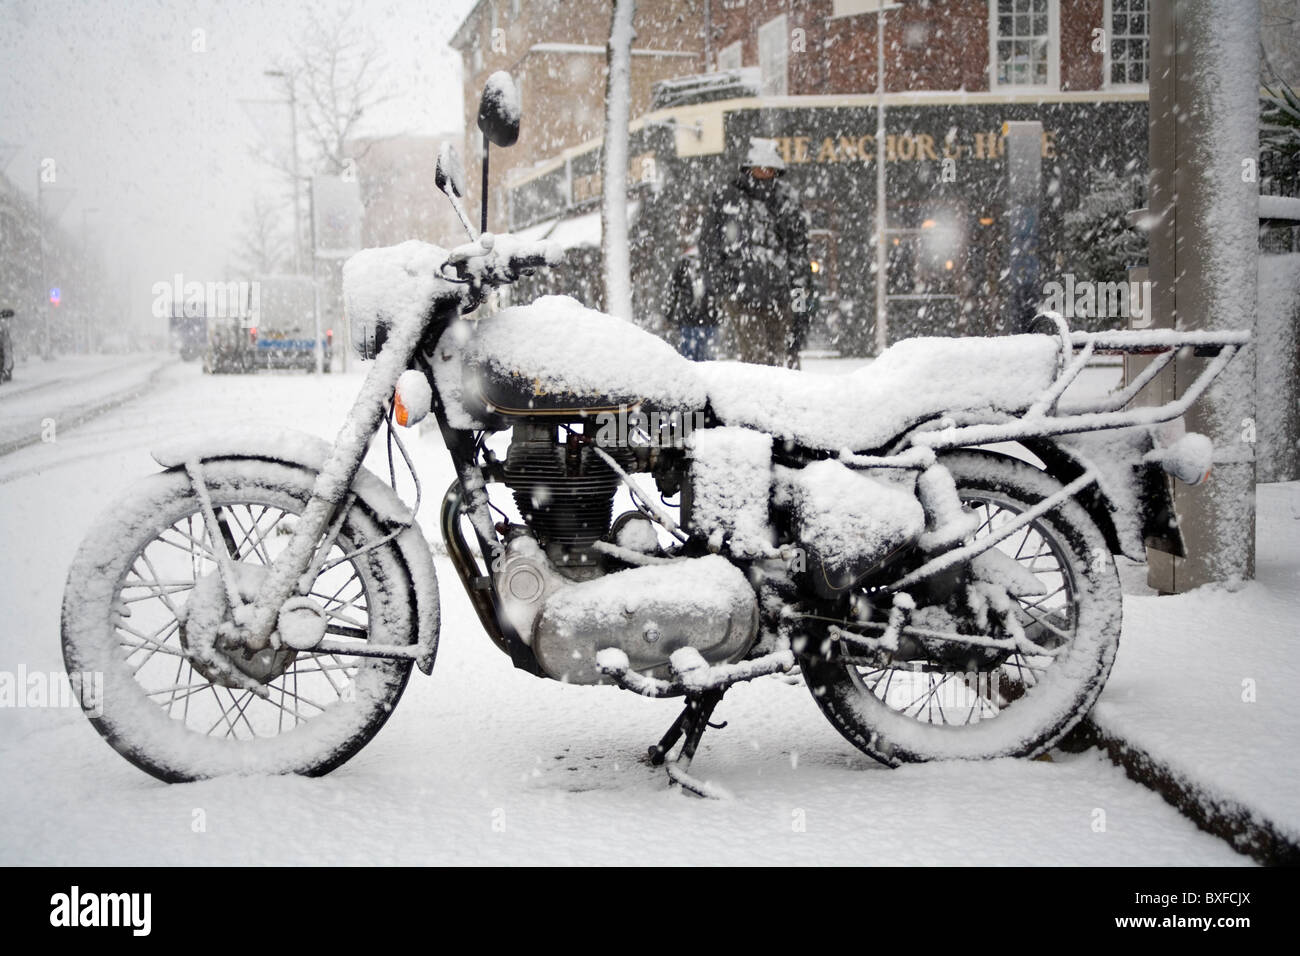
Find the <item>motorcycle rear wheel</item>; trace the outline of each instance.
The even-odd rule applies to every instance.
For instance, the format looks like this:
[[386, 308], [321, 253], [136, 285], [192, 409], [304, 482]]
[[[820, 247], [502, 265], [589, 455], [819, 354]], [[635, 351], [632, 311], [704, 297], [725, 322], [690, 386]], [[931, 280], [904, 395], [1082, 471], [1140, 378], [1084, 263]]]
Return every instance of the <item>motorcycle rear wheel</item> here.
[[[1113, 558], [1100, 530], [1077, 501], [1068, 500], [996, 546], [1045, 584], [1044, 594], [1015, 599], [1017, 617], [1025, 628], [1063, 647], [1056, 655], [1014, 654], [996, 665], [971, 672], [913, 660], [895, 665], [842, 663], [833, 657], [811, 656], [801, 661], [806, 683], [822, 711], [841, 734], [863, 752], [888, 765], [935, 760], [1036, 756], [1050, 749], [1086, 715], [1101, 692], [1117, 651], [1123, 603]], [[975, 540], [1061, 489], [1060, 482], [1028, 464], [1000, 455], [963, 451], [944, 458], [965, 504], [979, 512], [984, 523]]]
[[[103, 681], [98, 700], [81, 695], [92, 724], [124, 758], [166, 782], [191, 781], [230, 773], [325, 774], [350, 759], [381, 729], [404, 690], [411, 662], [284, 649], [244, 658], [236, 651], [228, 657], [270, 691], [267, 699], [221, 679], [190, 654], [185, 624], [189, 609], [214, 593], [229, 615], [197, 495], [185, 471], [173, 470], [149, 477], [101, 517], [82, 544], [68, 576], [62, 612], [62, 643], [68, 673]], [[387, 532], [359, 500], [351, 509], [310, 594], [326, 615], [330, 639], [403, 645], [415, 642], [417, 632], [412, 583], [398, 549], [391, 543], [357, 555], [353, 551]], [[204, 479], [241, 577], [255, 580], [289, 540], [287, 533], [310, 495], [315, 475], [302, 468], [258, 460], [220, 460], [203, 464]]]

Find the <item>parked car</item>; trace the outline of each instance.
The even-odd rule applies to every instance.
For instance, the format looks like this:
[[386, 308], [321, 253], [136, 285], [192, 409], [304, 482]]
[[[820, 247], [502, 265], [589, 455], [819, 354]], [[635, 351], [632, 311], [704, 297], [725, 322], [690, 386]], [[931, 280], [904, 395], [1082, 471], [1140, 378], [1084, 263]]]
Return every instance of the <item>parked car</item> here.
[[14, 347], [9, 327], [9, 323], [15, 312], [11, 309], [2, 309], [0, 313], [0, 383], [6, 382], [11, 379], [14, 365]]
[[[314, 371], [316, 367], [316, 340], [315, 293], [310, 276], [269, 276], [256, 281], [257, 299], [242, 304], [240, 316], [223, 319], [209, 318], [206, 325], [203, 356], [203, 371], [210, 373], [249, 372], [260, 369], [284, 369], [291, 368]], [[325, 330], [322, 336], [323, 370], [329, 373], [332, 361], [333, 331]]]

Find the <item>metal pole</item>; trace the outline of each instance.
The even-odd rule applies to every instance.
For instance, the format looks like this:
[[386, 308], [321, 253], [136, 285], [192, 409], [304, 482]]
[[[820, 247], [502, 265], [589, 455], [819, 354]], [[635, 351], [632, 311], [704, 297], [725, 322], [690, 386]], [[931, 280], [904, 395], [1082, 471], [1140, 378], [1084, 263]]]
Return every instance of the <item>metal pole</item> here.
[[886, 185], [886, 160], [884, 56], [884, 30], [885, 16], [883, 0], [877, 16], [877, 119], [875, 143], [876, 177], [876, 293], [875, 353], [880, 354], [888, 347], [887, 312]]
[[704, 72], [709, 72], [712, 68], [711, 63], [712, 59], [711, 52], [711, 5], [710, 0], [704, 0], [703, 14], [704, 26]]
[[[287, 79], [289, 90], [289, 102], [291, 114], [291, 133], [292, 165], [294, 185], [295, 245], [296, 270], [299, 275], [303, 273], [302, 254], [302, 243], [301, 212], [299, 195], [300, 183], [299, 160], [296, 115], [296, 88], [293, 76], [288, 74]], [[313, 242], [313, 274], [314, 272], [314, 240]]]
[[295, 274], [303, 275], [301, 213], [299, 192], [300, 184], [298, 145], [296, 113], [296, 87], [293, 75], [281, 70], [265, 70], [262, 75], [284, 79], [288, 87], [291, 125], [291, 155], [295, 232], [294, 236]]
[[314, 206], [314, 190], [315, 180], [309, 188], [310, 251], [311, 255], [315, 344], [316, 374], [323, 374], [323, 348], [317, 267], [317, 249], [316, 228]]
[[481, 188], [481, 217], [480, 234], [487, 232], [489, 197], [489, 156], [490, 144], [485, 135], [483, 141], [482, 183]]

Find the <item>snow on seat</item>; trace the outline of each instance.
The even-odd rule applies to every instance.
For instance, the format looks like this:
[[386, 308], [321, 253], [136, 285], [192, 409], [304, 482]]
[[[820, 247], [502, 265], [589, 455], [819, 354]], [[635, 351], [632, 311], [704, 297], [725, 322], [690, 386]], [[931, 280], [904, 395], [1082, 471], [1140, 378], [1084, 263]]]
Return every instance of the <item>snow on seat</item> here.
[[629, 322], [588, 308], [569, 296], [544, 296], [527, 305], [508, 308], [477, 322], [462, 351], [467, 364], [478, 367], [481, 396], [503, 412], [645, 403], [655, 408], [690, 410], [704, 408], [706, 394], [697, 364], [686, 359], [665, 341]]
[[1019, 335], [990, 338], [912, 338], [893, 345], [867, 367], [843, 376], [732, 362], [712, 362], [699, 365], [713, 410], [725, 424], [754, 428], [809, 448], [836, 451], [846, 448], [857, 451], [877, 449], [920, 421], [943, 414], [992, 412], [1009, 413], [1024, 411], [1054, 379], [1059, 344], [1046, 335]]

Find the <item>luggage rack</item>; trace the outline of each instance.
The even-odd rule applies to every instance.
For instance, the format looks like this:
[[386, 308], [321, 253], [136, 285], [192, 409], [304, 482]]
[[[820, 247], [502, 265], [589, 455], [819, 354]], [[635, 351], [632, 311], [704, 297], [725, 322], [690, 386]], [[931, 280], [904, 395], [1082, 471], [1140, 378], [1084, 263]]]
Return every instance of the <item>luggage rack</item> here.
[[[1053, 321], [1061, 341], [1056, 378], [1023, 414], [998, 423], [956, 424], [950, 418], [912, 433], [909, 444], [936, 450], [1050, 436], [1164, 423], [1182, 416], [1250, 340], [1249, 331], [1126, 330], [1095, 332], [1071, 332], [1061, 315], [1049, 312], [1038, 315], [1034, 322]], [[1061, 397], [1095, 354], [1151, 355], [1153, 359], [1130, 384], [1102, 398], [1058, 407]], [[1179, 399], [1156, 406], [1127, 407], [1184, 348], [1192, 348], [1195, 356], [1211, 359]]]

